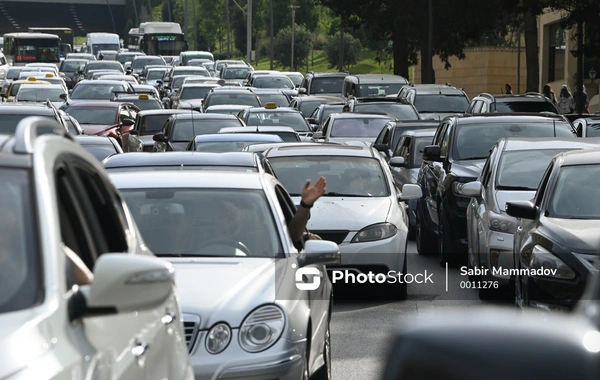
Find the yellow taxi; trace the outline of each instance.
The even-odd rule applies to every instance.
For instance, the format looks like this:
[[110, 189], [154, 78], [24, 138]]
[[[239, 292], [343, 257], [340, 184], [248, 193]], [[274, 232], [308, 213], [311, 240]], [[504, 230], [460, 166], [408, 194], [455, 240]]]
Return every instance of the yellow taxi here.
[[41, 80], [34, 77], [30, 77], [25, 80], [21, 80], [13, 81], [9, 87], [6, 94], [6, 101], [13, 101], [19, 89], [22, 85], [35, 84], [50, 85], [51, 83], [47, 81]]

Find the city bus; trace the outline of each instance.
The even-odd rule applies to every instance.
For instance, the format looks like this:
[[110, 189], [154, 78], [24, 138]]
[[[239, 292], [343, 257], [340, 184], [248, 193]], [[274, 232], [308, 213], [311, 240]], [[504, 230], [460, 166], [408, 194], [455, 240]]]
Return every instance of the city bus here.
[[4, 34], [4, 53], [7, 61], [10, 65], [17, 66], [23, 66], [28, 63], [41, 62], [58, 64], [60, 61], [60, 45], [61, 41], [59, 36], [53, 34], [39, 33], [22, 33], [10, 33]]
[[72, 52], [74, 41], [74, 36], [72, 28], [62, 27], [29, 27], [28, 30], [29, 33], [45, 33], [57, 35], [61, 40], [60, 48], [60, 52], [62, 57], [66, 57], [68, 53]]
[[171, 22], [146, 22], [140, 24], [138, 32], [141, 36], [139, 40], [140, 50], [148, 55], [177, 56], [183, 51], [188, 50], [188, 44], [179, 24]]
[[127, 49], [131, 52], [135, 52], [140, 51], [140, 40], [142, 36], [139, 31], [139, 28], [131, 28], [129, 31], [128, 36]]

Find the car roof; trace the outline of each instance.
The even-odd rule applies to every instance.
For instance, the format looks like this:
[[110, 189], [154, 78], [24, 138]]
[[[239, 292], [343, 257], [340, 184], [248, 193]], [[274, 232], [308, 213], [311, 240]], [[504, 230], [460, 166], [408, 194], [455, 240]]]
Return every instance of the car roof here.
[[180, 151], [161, 154], [146, 152], [132, 152], [125, 155], [118, 155], [107, 159], [104, 163], [104, 167], [107, 169], [129, 167], [178, 166], [230, 166], [253, 167], [257, 167], [256, 157], [256, 153], [250, 152], [239, 152], [211, 153], [187, 151]]
[[388, 74], [356, 74], [354, 75], [348, 75], [359, 78], [360, 82], [365, 84], [374, 83], [381, 83], [379, 82], [387, 83], [391, 82], [400, 83], [409, 83], [404, 77], [398, 75]]
[[21, 88], [33, 89], [38, 88], [42, 88], [46, 89], [49, 88], [64, 89], [64, 87], [62, 85], [58, 84], [45, 84], [35, 83]]
[[100, 136], [80, 135], [76, 135], [78, 136], [74, 136], [77, 142], [78, 142], [83, 145], [106, 145], [114, 147], [113, 143], [112, 142], [109, 137]]
[[238, 127], [225, 127], [220, 129], [219, 133], [260, 133], [271, 132], [275, 133], [280, 132], [288, 132], [297, 133], [292, 127], [286, 126], [242, 126]]
[[281, 94], [286, 95], [279, 89], [261, 88], [252, 88], [252, 92], [256, 93], [265, 94]]
[[[299, 140], [294, 142], [281, 142], [275, 143], [255, 144], [251, 144], [247, 147], [245, 149], [249, 147], [258, 147], [258, 151], [264, 151], [273, 148], [277, 147], [292, 146], [302, 146], [307, 144], [316, 145], [322, 145], [326, 146], [337, 145], [341, 145], [336, 142], [319, 142], [319, 143], [311, 141], [300, 142]], [[251, 148], [251, 151], [256, 151], [255, 149]]]
[[76, 86], [78, 86], [82, 84], [89, 85], [97, 85], [101, 84], [112, 85], [123, 85], [127, 81], [119, 80], [109, 80], [103, 79], [93, 80], [87, 79], [81, 81], [76, 84]]
[[5, 114], [24, 114], [47, 115], [53, 115], [54, 111], [42, 103], [14, 103], [0, 103], [0, 115]]
[[216, 134], [211, 134], [199, 135], [195, 137], [195, 142], [202, 142], [237, 141], [260, 142], [280, 142], [284, 141], [280, 137], [276, 135], [253, 133], [218, 133]]
[[173, 117], [179, 120], [179, 119], [210, 120], [239, 120], [237, 116], [229, 114], [207, 113], [200, 113], [196, 111], [192, 112], [191, 110], [187, 110], [187, 112], [174, 114]]
[[341, 102], [345, 102], [345, 99], [341, 97], [333, 96], [310, 95], [309, 95], [305, 96], [295, 98], [296, 102], [315, 101], [328, 101]]
[[378, 119], [396, 119], [393, 116], [382, 113], [368, 113], [348, 112], [344, 112], [340, 113], [336, 113], [329, 115], [338, 119], [357, 119], [361, 118]]
[[[218, 174], [213, 171], [199, 171], [190, 176], [188, 172], [176, 170], [172, 171], [166, 170], [161, 172], [159, 177], [155, 172], [150, 171], [128, 172], [117, 172], [109, 173], [112, 182], [120, 189], [141, 189], [164, 188], [219, 188], [238, 189], [259, 190], [263, 188], [261, 180], [261, 173], [255, 172], [229, 172], [216, 170]], [[208, 153], [198, 153], [201, 154], [210, 154]]]
[[496, 122], [540, 122], [556, 121], [571, 124], [566, 120], [561, 116], [563, 115], [546, 113], [538, 113], [534, 114], [530, 113], [484, 113], [482, 114], [463, 114], [448, 116], [451, 118], [457, 118], [461, 124], [470, 123], [478, 123], [485, 122], [492, 119]]
[[346, 156], [367, 157], [372, 158], [379, 154], [371, 147], [367, 147], [363, 145], [337, 145], [305, 144], [307, 145], [288, 146], [274, 147], [265, 152], [265, 156], [269, 158], [274, 157], [297, 156]]
[[433, 137], [435, 134], [437, 130], [436, 128], [428, 128], [424, 129], [421, 129], [404, 131], [401, 135], [407, 135], [417, 137]]
[[508, 138], [503, 138], [499, 140], [504, 142], [503, 151], [535, 150], [548, 149], [574, 148], [589, 149], [600, 148], [600, 138], [585, 138], [575, 137], [571, 138], [561, 137], [547, 137], [543, 138], [537, 137], [530, 138], [516, 137], [512, 137]]
[[208, 94], [208, 95], [217, 94], [235, 94], [237, 95], [244, 94], [256, 96], [257, 95], [248, 88], [244, 88], [242, 87], [235, 89], [237, 88], [230, 88], [216, 87], [215, 89], [219, 91], [213, 91]]
[[437, 84], [417, 84], [417, 85], [410, 86], [415, 89], [417, 95], [434, 95], [457, 94], [464, 95], [464, 91], [460, 89], [453, 86]]
[[[143, 110], [138, 112], [138, 115], [141, 116], [164, 115], [185, 114], [190, 114], [191, 110], [177, 109], [154, 109], [150, 110]], [[195, 111], [193, 111], [199, 114], [201, 114], [199, 112]]]
[[419, 127], [427, 126], [436, 127], [440, 124], [440, 120], [413, 120], [409, 121], [396, 121], [395, 127], [408, 127], [412, 126]]
[[600, 149], [596, 148], [597, 149], [576, 150], [567, 152], [559, 153], [558, 156], [562, 166], [575, 165], [600, 164]]
[[131, 105], [132, 104], [127, 102], [111, 101], [87, 101], [83, 102], [75, 102], [65, 107], [66, 110], [73, 108], [83, 107], [92, 108], [104, 107], [109, 108], [116, 108], [123, 104], [127, 104]]
[[23, 79], [14, 81], [10, 84], [24, 84], [28, 83], [35, 84], [50, 85], [51, 83], [44, 80], [41, 80], [36, 78], [36, 80], [35, 81], [31, 81], [27, 79]]
[[191, 82], [193, 83], [183, 83], [181, 88], [195, 87], [200, 88], [213, 88], [219, 86], [219, 84], [215, 82], [213, 83], [195, 83]]
[[493, 95], [494, 99], [497, 101], [505, 102], [509, 101], [513, 101], [517, 102], [522, 101], [529, 101], [550, 102], [547, 98], [540, 94], [500, 94], [498, 95]]

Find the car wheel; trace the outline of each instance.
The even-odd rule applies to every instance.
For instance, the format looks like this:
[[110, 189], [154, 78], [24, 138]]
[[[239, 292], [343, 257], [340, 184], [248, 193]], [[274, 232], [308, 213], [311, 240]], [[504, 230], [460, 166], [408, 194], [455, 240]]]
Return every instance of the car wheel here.
[[313, 376], [310, 380], [328, 380], [332, 379], [331, 366], [331, 349], [330, 334], [330, 330], [329, 325], [326, 331], [323, 352], [324, 360], [324, 364]]
[[419, 254], [423, 255], [436, 253], [437, 249], [436, 242], [437, 244], [437, 237], [432, 233], [428, 229], [424, 220], [423, 214], [421, 208], [417, 206], [417, 218], [415, 230], [415, 235], [417, 246], [417, 250]]
[[441, 266], [445, 266], [446, 262], [450, 265], [454, 265], [454, 259], [453, 255], [456, 254], [454, 245], [451, 240], [451, 237], [449, 231], [449, 227], [445, 217], [442, 209], [438, 208], [439, 212], [439, 216], [438, 218], [439, 222], [438, 227], [439, 230], [438, 235], [438, 253]]

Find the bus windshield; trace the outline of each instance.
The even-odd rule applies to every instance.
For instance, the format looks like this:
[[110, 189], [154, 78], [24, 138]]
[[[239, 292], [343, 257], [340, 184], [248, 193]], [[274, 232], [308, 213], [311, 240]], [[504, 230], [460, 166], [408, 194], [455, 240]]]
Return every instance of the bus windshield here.
[[182, 51], [186, 50], [186, 48], [183, 34], [162, 34], [158, 35], [152, 34], [146, 34], [142, 41], [142, 50], [149, 55], [179, 55]]
[[15, 60], [15, 64], [37, 62], [51, 62], [49, 63], [59, 62], [59, 39], [41, 38], [19, 38], [14, 40], [14, 45], [9, 53], [14, 52]]

